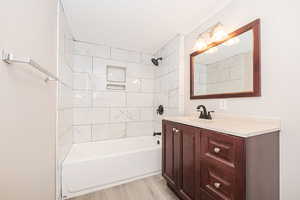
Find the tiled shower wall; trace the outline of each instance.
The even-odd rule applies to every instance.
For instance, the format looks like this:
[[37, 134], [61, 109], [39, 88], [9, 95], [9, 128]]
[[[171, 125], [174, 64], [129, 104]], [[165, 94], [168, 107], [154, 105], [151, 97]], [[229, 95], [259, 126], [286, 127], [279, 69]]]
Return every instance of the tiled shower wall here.
[[58, 49], [58, 76], [62, 82], [58, 82], [57, 108], [57, 134], [56, 138], [57, 142], [57, 149], [56, 153], [57, 169], [56, 178], [57, 184], [57, 199], [60, 199], [61, 169], [63, 161], [71, 148], [72, 144], [72, 134], [73, 130], [72, 126], [73, 122], [73, 101], [72, 97], [73, 79], [73, 73], [72, 69], [73, 63], [73, 58], [72, 54], [73, 50], [73, 42], [72, 35], [69, 29], [62, 7], [60, 7], [59, 12], [59, 16], [58, 20], [59, 30], [58, 40], [59, 44]]
[[155, 54], [156, 57], [162, 57], [163, 59], [159, 67], [155, 67], [155, 108], [162, 104], [165, 108], [165, 113], [161, 116], [155, 115], [155, 131], [162, 131], [161, 123], [164, 116], [176, 116], [183, 115], [184, 111], [184, 53], [183, 55], [184, 47], [184, 40], [183, 36], [179, 35], [170, 41]]
[[[74, 79], [73, 94], [74, 117], [73, 120], [73, 143], [79, 143], [137, 136], [152, 135], [154, 128], [154, 71], [155, 67], [150, 63], [151, 55], [112, 47], [81, 42], [75, 42], [75, 47], [73, 52], [74, 58], [74, 71], [73, 75]], [[106, 88], [106, 79], [107, 74], [106, 69], [107, 65], [122, 67], [126, 68], [126, 90], [112, 90]]]

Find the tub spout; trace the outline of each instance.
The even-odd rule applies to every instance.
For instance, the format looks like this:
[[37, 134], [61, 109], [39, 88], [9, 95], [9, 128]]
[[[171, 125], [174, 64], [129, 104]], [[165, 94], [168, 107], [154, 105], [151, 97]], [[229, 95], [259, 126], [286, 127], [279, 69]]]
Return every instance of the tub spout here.
[[160, 132], [155, 132], [154, 131], [153, 136], [161, 136], [163, 134]]

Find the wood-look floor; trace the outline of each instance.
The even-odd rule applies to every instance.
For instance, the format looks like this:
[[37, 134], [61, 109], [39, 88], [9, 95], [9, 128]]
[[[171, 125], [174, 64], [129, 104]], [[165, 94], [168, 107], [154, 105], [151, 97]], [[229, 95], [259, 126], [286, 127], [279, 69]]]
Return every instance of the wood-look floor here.
[[164, 179], [159, 175], [157, 175], [125, 184], [107, 189], [71, 199], [72, 200], [178, 200], [178, 199], [167, 186]]

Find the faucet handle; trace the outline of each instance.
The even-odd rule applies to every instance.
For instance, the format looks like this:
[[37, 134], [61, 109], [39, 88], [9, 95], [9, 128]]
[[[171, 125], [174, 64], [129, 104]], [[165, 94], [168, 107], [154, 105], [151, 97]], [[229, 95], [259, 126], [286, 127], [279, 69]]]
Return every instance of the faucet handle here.
[[199, 118], [202, 119], [206, 118], [205, 117], [205, 115], [203, 111], [201, 111], [200, 114]]
[[212, 118], [211, 113], [214, 113], [216, 111], [208, 111], [208, 119], [211, 120]]

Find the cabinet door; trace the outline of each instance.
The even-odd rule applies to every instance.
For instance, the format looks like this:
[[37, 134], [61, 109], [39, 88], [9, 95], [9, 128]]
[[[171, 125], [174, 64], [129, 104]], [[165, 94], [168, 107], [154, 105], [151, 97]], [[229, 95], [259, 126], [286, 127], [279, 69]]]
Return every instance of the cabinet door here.
[[173, 129], [173, 152], [174, 170], [174, 178], [175, 184], [177, 189], [180, 189], [180, 185], [182, 178], [181, 168], [182, 162], [182, 135], [181, 131], [178, 130], [177, 127]]
[[195, 199], [196, 186], [195, 188], [196, 180], [195, 182], [196, 177], [195, 175], [196, 173], [196, 155], [195, 157], [196, 151], [196, 136], [200, 137], [200, 135], [196, 132], [200, 130], [193, 127], [183, 125], [179, 125], [176, 127], [178, 127], [181, 137], [181, 158], [180, 183], [179, 185], [180, 189], [180, 193], [183, 199], [187, 200], [191, 200]]
[[163, 143], [162, 142], [163, 153], [162, 158], [163, 156], [162, 169], [162, 174], [163, 176], [168, 182], [171, 186], [175, 187], [175, 179], [174, 160], [174, 144], [173, 142], [174, 138], [173, 129], [175, 128], [175, 124], [171, 122], [165, 121], [163, 121], [163, 125], [162, 129], [163, 129], [162, 139]]

